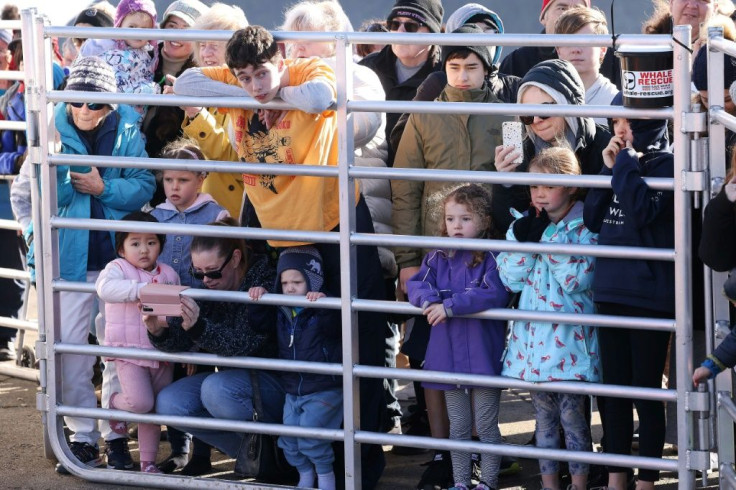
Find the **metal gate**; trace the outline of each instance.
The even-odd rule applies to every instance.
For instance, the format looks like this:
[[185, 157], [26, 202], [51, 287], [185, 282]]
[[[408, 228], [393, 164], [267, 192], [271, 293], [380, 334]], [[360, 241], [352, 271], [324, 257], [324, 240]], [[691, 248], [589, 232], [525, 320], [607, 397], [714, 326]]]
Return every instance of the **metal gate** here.
[[[33, 164], [34, 218], [40, 315], [44, 325], [37, 348], [41, 366], [41, 389], [37, 407], [43, 412], [52, 451], [74, 474], [93, 481], [173, 488], [229, 488], [235, 486], [265, 487], [265, 485], [93, 469], [77, 464], [65, 442], [61, 418], [67, 415], [247, 432], [293, 435], [345, 441], [345, 488], [361, 488], [360, 444], [396, 444], [436, 449], [465, 450], [529, 458], [541, 458], [654, 469], [677, 472], [681, 489], [695, 488], [695, 470], [709, 469], [708, 448], [695, 445], [692, 438], [695, 415], [708, 409], [708, 394], [690, 391], [692, 361], [690, 193], [705, 191], [703, 173], [691, 167], [692, 135], [700, 130], [698, 116], [690, 114], [690, 26], [677, 26], [674, 36], [620, 35], [617, 42], [644, 45], [666, 44], [674, 46], [674, 108], [637, 110], [622, 107], [410, 102], [352, 100], [351, 47], [354, 43], [473, 45], [601, 46], [611, 44], [608, 35], [488, 35], [336, 33], [275, 33], [276, 39], [336, 42], [338, 93], [337, 105], [340, 165], [336, 168], [303, 165], [209, 162], [186, 168], [196, 170], [338, 177], [340, 185], [340, 233], [248, 229], [215, 229], [205, 226], [154, 225], [58, 217], [54, 165], [85, 165], [163, 169], [182, 168], [178, 160], [95, 157], [54, 154], [51, 104], [61, 101], [185, 106], [264, 107], [248, 99], [221, 97], [146, 96], [50, 90], [50, 37], [78, 37], [139, 39], [147, 33], [143, 29], [115, 30], [92, 28], [50, 27], [34, 9], [23, 11], [23, 37], [27, 61], [27, 96], [30, 157]], [[546, 313], [498, 308], [471, 316], [491, 319], [536, 320], [581, 323], [607, 328], [635, 328], [676, 332], [677, 390], [668, 390], [567, 382], [536, 384], [505, 378], [365, 366], [357, 362], [357, 311], [378, 311], [417, 314], [421, 311], [405, 303], [356, 299], [355, 245], [437, 247], [579, 254], [601, 257], [624, 257], [675, 262], [677, 318], [663, 319]], [[353, 166], [352, 111], [584, 116], [674, 119], [675, 179], [646, 179], [653, 189], [675, 191], [675, 249], [511, 243], [500, 240], [472, 240], [355, 233], [355, 196], [346, 191], [355, 178], [453, 181], [527, 185], [531, 183], [588, 187], [610, 187], [610, 178], [599, 176], [568, 176], [426, 170], [360, 168]], [[339, 244], [342, 270], [341, 297], [320, 300], [327, 308], [342, 309], [344, 364], [320, 364], [269, 359], [223, 358], [205, 354], [170, 354], [154, 351], [60, 343], [59, 291], [94, 291], [93, 285], [59, 280], [58, 230], [63, 228], [92, 230], [143, 231], [246, 238], [275, 238]], [[486, 387], [504, 387], [677, 402], [679, 460], [458, 441], [361, 431], [358, 409], [358, 379], [365, 377], [448, 382]], [[136, 414], [116, 410], [80, 408], [65, 404], [61, 394], [60, 358], [61, 354], [99, 355], [128, 358], [342, 375], [344, 394], [344, 430], [309, 429], [254, 422]], [[228, 40], [230, 32], [159, 30], [156, 36], [163, 41]], [[194, 290], [190, 294], [194, 299], [249, 302], [247, 295], [220, 291]], [[297, 305], [294, 299], [274, 295], [271, 304]], [[274, 102], [267, 107], [286, 108], [284, 103]], [[713, 119], [725, 117], [714, 111]]]

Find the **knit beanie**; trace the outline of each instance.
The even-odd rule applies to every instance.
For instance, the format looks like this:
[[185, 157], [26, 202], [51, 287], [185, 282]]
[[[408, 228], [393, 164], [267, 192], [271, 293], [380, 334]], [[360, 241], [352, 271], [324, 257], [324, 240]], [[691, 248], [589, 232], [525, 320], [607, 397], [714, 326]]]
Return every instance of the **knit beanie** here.
[[0, 29], [0, 41], [4, 42], [8, 45], [12, 42], [13, 38], [13, 32], [12, 30], [4, 29]]
[[120, 27], [125, 17], [132, 13], [141, 12], [148, 14], [152, 18], [153, 24], [155, 27], [157, 22], [157, 14], [155, 5], [152, 0], [121, 0], [117, 7], [114, 24], [115, 27]]
[[[488, 46], [464, 46], [443, 46], [442, 51], [442, 61], [443, 69], [451, 54], [464, 49], [469, 50], [477, 55], [483, 63], [487, 70], [492, 70], [493, 60]], [[473, 24], [467, 24], [453, 31], [452, 34], [483, 34], [483, 30]]]
[[[446, 22], [445, 28], [446, 32], [453, 32], [464, 25], [471, 23], [483, 22], [493, 28], [498, 34], [504, 34], [504, 26], [500, 17], [493, 11], [477, 3], [470, 3], [462, 6], [452, 13]], [[493, 64], [499, 63], [503, 48], [500, 46], [487, 46], [488, 50], [492, 53], [492, 58]]]
[[[707, 63], [707, 46], [702, 46], [698, 52], [693, 62], [692, 73], [692, 81], [697, 90], [708, 90]], [[731, 85], [736, 79], [736, 59], [728, 55], [724, 55], [724, 67], [723, 71], [724, 89], [729, 89]]]
[[302, 246], [288, 248], [282, 251], [279, 257], [277, 268], [276, 290], [281, 292], [281, 285], [280, 278], [283, 271], [292, 269], [301, 272], [307, 281], [308, 291], [321, 291], [324, 280], [321, 254], [314, 246]]
[[102, 10], [95, 8], [88, 8], [90, 9], [83, 10], [77, 17], [74, 22], [75, 26], [81, 23], [89, 24], [93, 27], [113, 27], [113, 19], [106, 13]]
[[170, 16], [173, 15], [181, 19], [191, 28], [195, 22], [201, 15], [209, 10], [207, 6], [198, 0], [176, 0], [170, 4], [164, 13], [160, 25], [162, 29]]
[[[555, 1], [556, 0], [543, 0], [542, 7], [539, 19], [541, 23], [547, 10]], [[590, 0], [584, 0], [585, 2], [585, 6], [590, 8], [591, 4]]]
[[98, 92], [117, 93], [117, 87], [115, 74], [112, 68], [100, 57], [78, 57], [71, 66], [69, 75], [67, 79], [65, 90], [76, 91]]
[[395, 17], [404, 17], [412, 19], [427, 26], [430, 32], [438, 34], [441, 30], [441, 26], [443, 18], [444, 10], [440, 0], [397, 0], [387, 18], [389, 24]]

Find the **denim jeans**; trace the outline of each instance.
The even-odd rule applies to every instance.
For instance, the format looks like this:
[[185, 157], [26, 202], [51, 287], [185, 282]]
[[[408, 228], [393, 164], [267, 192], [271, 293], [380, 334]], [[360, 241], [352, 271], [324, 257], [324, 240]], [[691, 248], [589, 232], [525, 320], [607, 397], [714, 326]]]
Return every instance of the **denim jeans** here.
[[[182, 416], [207, 417], [243, 421], [251, 421], [253, 415], [252, 390], [249, 369], [229, 369], [214, 373], [201, 373], [181, 379], [164, 388], [157, 397], [156, 410], [159, 414]], [[282, 419], [285, 393], [277, 376], [267, 372], [258, 372], [264, 414], [260, 414], [260, 421], [280, 423]], [[236, 456], [244, 434], [237, 432], [219, 431], [182, 427], [176, 427], [220, 450], [231, 457]]]

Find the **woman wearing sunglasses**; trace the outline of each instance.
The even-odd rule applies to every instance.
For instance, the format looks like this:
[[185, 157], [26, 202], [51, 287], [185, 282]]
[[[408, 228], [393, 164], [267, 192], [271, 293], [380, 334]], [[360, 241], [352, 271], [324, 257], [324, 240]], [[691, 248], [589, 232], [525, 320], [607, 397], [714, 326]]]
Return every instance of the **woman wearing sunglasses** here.
[[[167, 321], [149, 316], [145, 320], [153, 346], [165, 352], [184, 352], [194, 350], [224, 356], [237, 356], [276, 357], [275, 320], [258, 325], [250, 323], [249, 304], [217, 301], [196, 301], [187, 297], [182, 297], [183, 317], [168, 317]], [[203, 372], [180, 379], [163, 389], [157, 397], [156, 409], [159, 414], [183, 416], [210, 417], [243, 421], [252, 420], [253, 412], [251, 379], [248, 369], [220, 369], [217, 373]], [[192, 277], [202, 280], [206, 289], [247, 292], [251, 287], [270, 287], [274, 284], [276, 273], [266, 257], [251, 255], [243, 239], [198, 236], [193, 238], [191, 247]], [[268, 371], [259, 371], [258, 376], [263, 407], [262, 420], [274, 423], [281, 423], [285, 394], [277, 376]], [[178, 427], [232, 457], [236, 457], [244, 434], [237, 432]], [[204, 474], [212, 469], [209, 457], [195, 453], [187, 465], [191, 475]], [[211, 224], [217, 226], [239, 226], [232, 217]]]
[[[497, 146], [495, 150], [496, 170], [506, 172], [522, 171], [526, 172], [531, 159], [543, 149], [554, 146], [567, 146], [574, 151], [580, 163], [583, 174], [597, 175], [603, 165], [602, 153], [611, 138], [611, 133], [604, 126], [596, 125], [592, 118], [584, 117], [538, 116], [520, 116], [520, 121], [525, 125], [526, 131], [521, 162], [515, 163], [520, 156], [513, 146]], [[583, 82], [572, 64], [563, 60], [555, 59], [541, 62], [529, 71], [521, 81], [517, 101], [521, 104], [566, 105], [585, 105], [585, 90]], [[494, 187], [494, 219], [499, 229], [507, 229], [513, 219], [508, 209], [512, 207], [521, 212], [526, 211], [530, 202], [528, 186], [512, 186], [508, 187], [499, 185]]]
[[[128, 213], [138, 210], [150, 200], [154, 189], [154, 177], [147, 169], [60, 165], [56, 167], [59, 216], [88, 219], [118, 220]], [[55, 124], [61, 143], [61, 153], [66, 154], [143, 158], [147, 156], [136, 122], [139, 116], [128, 106], [116, 107], [108, 104], [71, 102], [57, 104], [54, 111]], [[60, 275], [63, 280], [94, 283], [106, 263], [116, 258], [113, 233], [107, 230], [61, 229], [59, 235]], [[88, 356], [64, 355], [62, 365], [62, 395], [65, 403], [79, 407], [97, 407], [97, 400], [91, 380], [95, 358]], [[87, 345], [90, 324], [93, 317], [95, 296], [78, 292], [61, 292], [61, 342]], [[102, 59], [94, 57], [80, 57], [72, 65], [65, 90], [98, 93], [116, 93], [117, 89], [114, 72]], [[64, 417], [71, 433], [70, 450], [81, 462], [92, 466], [101, 463], [97, 442], [99, 435], [96, 420], [88, 418]], [[103, 436], [108, 444], [116, 440], [118, 454], [127, 455], [119, 464], [107, 457], [111, 467], [132, 468], [132, 462], [122, 446], [126, 439], [115, 438], [108, 429], [109, 424], [102, 424]], [[109, 390], [118, 391], [113, 363], [106, 363], [103, 375], [103, 406], [108, 407]], [[104, 339], [104, 317], [96, 331], [100, 344]], [[99, 311], [104, 315], [104, 304], [100, 301]], [[64, 473], [63, 466], [56, 469]]]

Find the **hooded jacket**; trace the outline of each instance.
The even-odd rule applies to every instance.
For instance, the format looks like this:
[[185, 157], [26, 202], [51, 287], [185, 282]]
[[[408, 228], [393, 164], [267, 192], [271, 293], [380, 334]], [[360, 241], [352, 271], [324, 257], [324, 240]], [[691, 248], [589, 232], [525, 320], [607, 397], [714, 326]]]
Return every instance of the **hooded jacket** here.
[[[600, 378], [597, 328], [588, 326], [529, 321], [513, 321], [503, 362], [503, 375], [533, 382], [542, 382], [560, 380], [577, 380], [597, 382]], [[503, 252], [498, 255], [499, 275], [506, 288], [512, 292], [520, 292], [519, 308], [523, 310], [591, 314], [595, 312], [592, 295], [592, 285], [596, 261], [595, 257], [554, 254], [538, 254], [514, 252]], [[583, 203], [578, 201], [558, 223], [549, 223], [539, 243], [578, 244], [597, 244], [597, 236], [584, 227], [583, 220]], [[511, 226], [506, 237], [508, 241], [517, 241]]]
[[[451, 115], [429, 114], [411, 114], [396, 155], [395, 167], [403, 168], [495, 171], [495, 146], [501, 144], [501, 122], [510, 120], [508, 116], [456, 114]], [[457, 184], [452, 182], [392, 180], [393, 212], [392, 216], [394, 233], [404, 235], [420, 235], [431, 236], [437, 233], [440, 216], [435, 213], [436, 199], [441, 191]], [[499, 101], [485, 84], [482, 89], [460, 90], [447, 86], [440, 96], [437, 102], [462, 102], [491, 103]], [[420, 266], [422, 253], [419, 248], [397, 247], [395, 251], [397, 265], [401, 268]]]
[[[674, 194], [670, 191], [651, 190], [644, 181], [643, 177], [661, 177], [672, 178], [674, 174], [674, 157], [668, 150], [667, 125], [665, 120], [629, 120], [634, 137], [633, 148], [625, 148], [617, 156], [612, 170], [604, 166], [599, 174], [612, 177], [612, 189], [590, 189], [585, 202], [584, 223], [592, 232], [599, 233], [599, 244], [640, 247], [674, 248]], [[598, 258], [593, 286], [595, 301], [627, 305], [674, 314], [674, 264], [670, 262], [633, 259]], [[643, 153], [642, 157], [637, 157], [637, 152]]]
[[[520, 97], [527, 86], [548, 87], [561, 94], [567, 104], [578, 105], [585, 105], [585, 89], [576, 70], [571, 63], [557, 59], [551, 59], [538, 64], [522, 78], [519, 93]], [[590, 175], [598, 174], [603, 166], [602, 152], [609, 143], [611, 135], [606, 127], [595, 124], [592, 118], [582, 117], [564, 117], [570, 131], [574, 126], [576, 130], [572, 136], [572, 148], [581, 166], [582, 173]], [[499, 229], [507, 229], [513, 219], [508, 206], [522, 212], [528, 208], [530, 200], [527, 186], [495, 186], [493, 200], [493, 219]], [[524, 141], [524, 157], [516, 172], [527, 172], [529, 163], [538, 152], [537, 148], [547, 146], [527, 127], [527, 136]]]

